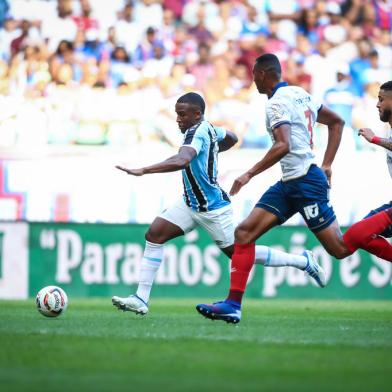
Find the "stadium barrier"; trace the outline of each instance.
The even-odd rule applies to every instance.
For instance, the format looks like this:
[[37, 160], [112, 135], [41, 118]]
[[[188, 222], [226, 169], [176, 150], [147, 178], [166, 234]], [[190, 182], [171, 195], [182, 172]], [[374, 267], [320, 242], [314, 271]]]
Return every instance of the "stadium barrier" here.
[[[139, 268], [144, 246], [144, 234], [148, 225], [32, 223], [17, 222], [13, 223], [0, 223], [0, 299], [23, 299], [34, 297], [40, 288], [47, 285], [59, 285], [72, 297], [109, 297], [113, 295], [127, 295], [136, 289]], [[286, 226], [276, 228], [263, 237], [263, 244], [294, 253], [300, 253], [306, 248], [311, 249], [318, 257], [326, 272], [328, 285], [324, 290], [316, 287], [303, 272], [293, 268], [276, 268], [257, 266], [253, 269], [246, 294], [250, 298], [307, 298], [330, 299], [392, 299], [392, 264], [362, 252], [358, 252], [343, 261], [339, 261], [328, 255], [308, 229], [297, 226]], [[229, 283], [229, 262], [203, 230], [195, 230], [185, 236], [174, 240], [166, 245], [164, 262], [159, 271], [153, 291], [153, 297], [189, 297], [222, 298], [226, 293]]]

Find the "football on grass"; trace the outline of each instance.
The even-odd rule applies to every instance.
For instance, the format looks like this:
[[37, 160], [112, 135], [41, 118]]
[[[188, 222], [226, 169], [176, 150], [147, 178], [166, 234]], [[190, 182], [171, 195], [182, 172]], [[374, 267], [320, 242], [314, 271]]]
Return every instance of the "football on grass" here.
[[39, 291], [36, 298], [36, 303], [38, 311], [43, 315], [47, 317], [57, 317], [64, 313], [67, 307], [68, 303], [68, 299], [66, 293], [60, 287], [54, 286], [46, 286]]

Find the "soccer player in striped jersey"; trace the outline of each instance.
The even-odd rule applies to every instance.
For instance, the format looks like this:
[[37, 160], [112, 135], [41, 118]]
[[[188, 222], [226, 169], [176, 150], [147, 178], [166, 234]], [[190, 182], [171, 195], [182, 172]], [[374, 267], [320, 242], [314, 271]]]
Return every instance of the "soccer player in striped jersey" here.
[[[264, 54], [257, 59], [253, 69], [254, 81], [259, 92], [268, 96], [268, 102], [266, 106], [266, 116], [267, 128], [273, 141], [273, 145], [263, 158], [245, 173], [235, 180], [229, 194], [234, 195], [255, 176], [263, 172], [276, 163], [280, 162], [283, 175], [281, 180], [267, 190], [246, 219], [236, 229], [235, 234], [234, 253], [232, 257], [230, 280], [230, 289], [226, 300], [210, 304], [200, 304], [195, 307], [205, 318], [221, 320], [231, 323], [238, 323], [241, 319], [241, 304], [249, 274], [254, 262], [255, 254], [255, 241], [272, 228], [281, 224], [298, 212], [302, 215], [306, 223], [329, 254], [339, 259], [345, 258], [361, 247], [378, 256], [383, 248], [380, 240], [369, 242], [371, 238], [386, 229], [392, 222], [392, 214], [390, 208], [358, 223], [359, 229], [349, 231], [343, 236], [329, 200], [329, 192], [332, 171], [331, 166], [340, 143], [344, 122], [339, 116], [319, 103], [301, 87], [290, 86], [281, 79], [281, 64], [274, 54]], [[314, 162], [312, 134], [315, 121], [328, 126], [328, 142], [321, 169]], [[386, 90], [380, 99], [386, 99]], [[365, 248], [366, 243], [372, 244]], [[388, 110], [385, 104], [384, 111]]]
[[[154, 220], [146, 234], [146, 244], [141, 266], [138, 288], [136, 294], [125, 298], [114, 296], [112, 300], [113, 304], [120, 309], [134, 312], [142, 315], [148, 313], [148, 304], [152, 285], [163, 258], [163, 247], [166, 242], [192, 230], [197, 226], [203, 227], [227, 256], [231, 258], [234, 248], [234, 224], [230, 198], [217, 182], [217, 174], [218, 152], [226, 151], [237, 143], [237, 137], [230, 131], [214, 126], [204, 119], [205, 103], [202, 97], [198, 94], [191, 92], [180, 97], [176, 104], [177, 122], [181, 131], [184, 135], [184, 142], [177, 154], [160, 163], [138, 169], [130, 169], [120, 166], [116, 167], [130, 175], [139, 176], [147, 174], [168, 172], [182, 170], [182, 175], [184, 191], [183, 198], [174, 205], [166, 210]], [[315, 260], [311, 252], [306, 251], [301, 255], [293, 255], [263, 246], [257, 246], [254, 259], [258, 263], [268, 266], [292, 266], [306, 271], [322, 288], [325, 284], [325, 273]]]

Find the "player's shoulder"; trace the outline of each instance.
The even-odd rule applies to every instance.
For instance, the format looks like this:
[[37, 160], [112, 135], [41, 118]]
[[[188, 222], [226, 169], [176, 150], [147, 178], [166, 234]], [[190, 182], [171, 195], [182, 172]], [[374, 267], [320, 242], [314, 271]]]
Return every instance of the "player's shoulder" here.
[[208, 137], [209, 123], [204, 120], [188, 128], [184, 135], [184, 143], [187, 144], [191, 143], [195, 138], [198, 139], [204, 139]]
[[285, 101], [289, 104], [293, 104], [294, 107], [305, 105], [312, 105], [319, 106], [317, 101], [311, 94], [301, 87], [297, 86], [286, 86], [285, 89], [279, 97], [281, 101]]
[[200, 135], [198, 134], [205, 132], [206, 125], [203, 123], [206, 121], [202, 121], [188, 128], [185, 132], [185, 137], [188, 136], [193, 136], [196, 134]]
[[310, 95], [306, 90], [301, 87], [293, 85], [288, 85], [278, 89], [276, 96], [277, 99], [291, 99], [300, 96], [310, 96]]
[[278, 89], [273, 95], [273, 96], [268, 99], [266, 103], [266, 108], [269, 109], [284, 106], [286, 106], [290, 104], [291, 96], [292, 98], [291, 86], [283, 86]]

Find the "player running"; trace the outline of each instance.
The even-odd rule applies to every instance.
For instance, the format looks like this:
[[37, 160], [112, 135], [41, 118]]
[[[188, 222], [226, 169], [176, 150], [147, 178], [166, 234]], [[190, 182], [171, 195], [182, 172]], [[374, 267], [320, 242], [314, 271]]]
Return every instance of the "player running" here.
[[[392, 209], [392, 201], [389, 202], [385, 204], [369, 213], [364, 220], [352, 225], [347, 231], [344, 236], [345, 241], [350, 250], [354, 251], [359, 248], [364, 249], [377, 256], [385, 260], [392, 262], [392, 245], [383, 237], [392, 238], [392, 222], [390, 218]], [[380, 120], [388, 123], [392, 127], [392, 81], [389, 81], [380, 86], [377, 107], [379, 111]], [[387, 161], [389, 172], [392, 178], [392, 129], [389, 131], [389, 138], [382, 138], [375, 136], [374, 132], [367, 128], [359, 129], [359, 134], [363, 136], [367, 141], [385, 148], [387, 153]], [[368, 236], [364, 235], [364, 231], [369, 231], [372, 235]]]
[[[281, 64], [274, 54], [264, 54], [257, 59], [253, 69], [254, 81], [259, 92], [268, 96], [266, 111], [267, 129], [273, 141], [273, 145], [261, 161], [235, 180], [229, 194], [234, 195], [255, 176], [265, 171], [276, 163], [280, 162], [283, 175], [282, 179], [266, 191], [249, 215], [235, 230], [235, 241], [231, 267], [230, 288], [227, 299], [213, 304], [200, 304], [196, 306], [197, 311], [207, 318], [222, 320], [231, 323], [238, 323], [241, 319], [241, 304], [249, 274], [254, 262], [255, 254], [255, 241], [272, 228], [283, 223], [297, 212], [301, 214], [309, 228], [315, 235], [328, 253], [339, 259], [346, 257], [358, 249], [358, 243], [366, 242], [375, 233], [388, 222], [392, 223], [392, 214], [380, 213], [359, 223], [362, 229], [343, 239], [340, 228], [329, 200], [329, 192], [332, 171], [331, 167], [340, 143], [344, 122], [339, 116], [319, 103], [301, 87], [290, 86], [281, 79]], [[312, 138], [313, 128], [316, 121], [328, 126], [328, 142], [321, 168], [315, 165], [312, 149]], [[369, 221], [373, 219], [382, 219], [377, 228]]]
[[[147, 313], [151, 289], [157, 272], [163, 259], [164, 244], [171, 239], [181, 236], [199, 226], [203, 227], [210, 235], [223, 252], [230, 258], [233, 254], [234, 246], [234, 224], [230, 198], [217, 182], [217, 173], [218, 153], [230, 149], [237, 141], [235, 134], [222, 128], [214, 126], [204, 119], [205, 103], [201, 96], [191, 92], [180, 97], [175, 106], [179, 128], [184, 135], [184, 142], [177, 154], [160, 163], [138, 169], [128, 169], [120, 166], [116, 167], [130, 175], [141, 176], [145, 174], [160, 173], [182, 170], [182, 175], [184, 190], [183, 198], [156, 218], [145, 235], [146, 243], [142, 260], [138, 288], [136, 294], [123, 298], [115, 296], [112, 299], [113, 304], [120, 309], [143, 315]], [[325, 287], [325, 275], [323, 270], [316, 262], [311, 252], [305, 251], [303, 255], [293, 255], [263, 246], [257, 246], [253, 256], [253, 261], [268, 266], [292, 266], [307, 272], [321, 287]]]

